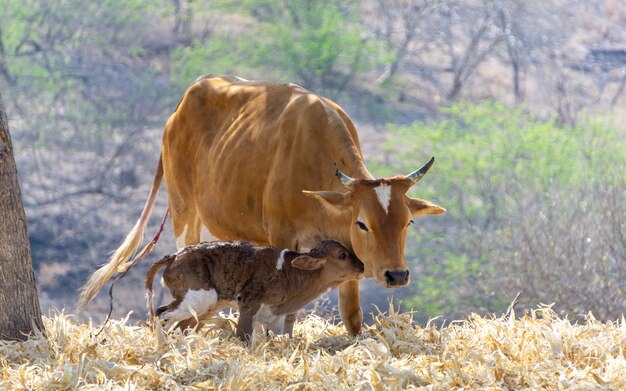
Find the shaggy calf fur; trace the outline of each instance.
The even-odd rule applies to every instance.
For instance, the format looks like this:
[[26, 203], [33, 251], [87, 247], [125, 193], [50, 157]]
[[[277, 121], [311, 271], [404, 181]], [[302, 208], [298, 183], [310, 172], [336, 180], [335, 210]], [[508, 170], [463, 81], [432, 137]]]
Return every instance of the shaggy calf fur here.
[[240, 315], [236, 333], [239, 338], [244, 339], [252, 333], [254, 322], [258, 323], [277, 334], [284, 332], [285, 315], [294, 313], [322, 294], [344, 282], [362, 277], [364, 266], [350, 251], [336, 241], [326, 240], [306, 254], [269, 247], [259, 247], [249, 242], [206, 242], [187, 247], [154, 263], [147, 272], [145, 283], [151, 320], [154, 316], [152, 300], [153, 293], [152, 288], [154, 276], [158, 270], [164, 267], [163, 281], [174, 299], [170, 304], [157, 308], [156, 315], [165, 320], [168, 327], [177, 321], [180, 328], [193, 327], [224, 307], [239, 307]]

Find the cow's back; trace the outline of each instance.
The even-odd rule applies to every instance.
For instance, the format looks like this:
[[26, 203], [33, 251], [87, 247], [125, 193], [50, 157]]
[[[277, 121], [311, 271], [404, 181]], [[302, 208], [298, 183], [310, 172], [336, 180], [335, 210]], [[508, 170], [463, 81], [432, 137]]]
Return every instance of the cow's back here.
[[345, 163], [342, 154], [347, 152], [361, 159], [356, 132], [350, 120], [336, 104], [313, 94], [296, 85], [249, 82], [227, 77], [200, 79], [189, 88], [176, 111], [168, 120], [163, 139], [163, 163], [167, 188], [174, 219], [184, 220], [195, 214], [216, 238], [224, 240], [248, 240], [263, 244], [274, 244], [268, 234], [268, 224], [276, 220], [291, 226], [308, 215], [307, 210], [315, 208], [315, 204], [301, 194], [301, 190], [341, 190], [333, 175], [332, 162]]

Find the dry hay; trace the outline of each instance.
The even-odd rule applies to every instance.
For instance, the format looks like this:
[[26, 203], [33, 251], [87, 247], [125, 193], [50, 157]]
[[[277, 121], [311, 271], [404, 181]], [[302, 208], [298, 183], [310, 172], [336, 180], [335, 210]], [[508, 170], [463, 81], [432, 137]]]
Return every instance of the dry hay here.
[[278, 390], [395, 389], [415, 388], [440, 389], [464, 388], [469, 389], [626, 389], [626, 325], [624, 321], [603, 323], [588, 315], [584, 324], [577, 325], [557, 316], [548, 306], [530, 312], [520, 318], [510, 315], [497, 318], [472, 314], [467, 320], [439, 328], [431, 325], [424, 328], [413, 325], [410, 314], [391, 311], [388, 316], [381, 316], [356, 339], [346, 336], [343, 328], [313, 315], [296, 325], [296, 336], [290, 340], [285, 337], [265, 337], [257, 333], [249, 347], [234, 338], [230, 329], [203, 329], [185, 336], [177, 332], [166, 335], [161, 329], [127, 324], [127, 319], [110, 322], [98, 337], [98, 328], [85, 324], [77, 324], [67, 314], [45, 319], [48, 339], [38, 335], [23, 343], [0, 343], [2, 370], [0, 389], [71, 389], [92, 390], [115, 389], [274, 389]]

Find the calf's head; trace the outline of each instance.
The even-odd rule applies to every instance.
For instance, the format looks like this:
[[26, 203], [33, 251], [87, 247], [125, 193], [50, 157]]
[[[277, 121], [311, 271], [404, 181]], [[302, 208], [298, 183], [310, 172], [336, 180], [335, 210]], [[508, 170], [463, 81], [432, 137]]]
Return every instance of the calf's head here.
[[364, 277], [373, 277], [379, 285], [386, 287], [400, 287], [409, 283], [409, 272], [407, 263], [404, 257], [404, 250], [408, 227], [412, 222], [412, 217], [428, 214], [439, 214], [445, 212], [445, 209], [421, 198], [413, 198], [406, 195], [407, 191], [425, 175], [435, 161], [433, 157], [429, 162], [419, 169], [408, 175], [372, 180], [352, 179], [336, 168], [335, 174], [349, 191], [345, 193], [326, 191], [305, 191], [304, 193], [321, 201], [327, 209], [334, 213], [350, 216], [350, 238], [352, 249], [365, 266]]
[[363, 275], [364, 269], [363, 263], [345, 247], [339, 243], [333, 240], [325, 240], [319, 244], [308, 253], [299, 256], [292, 261], [292, 266], [296, 268], [307, 270], [312, 270], [323, 269], [324, 274], [330, 279], [336, 282], [357, 279]]

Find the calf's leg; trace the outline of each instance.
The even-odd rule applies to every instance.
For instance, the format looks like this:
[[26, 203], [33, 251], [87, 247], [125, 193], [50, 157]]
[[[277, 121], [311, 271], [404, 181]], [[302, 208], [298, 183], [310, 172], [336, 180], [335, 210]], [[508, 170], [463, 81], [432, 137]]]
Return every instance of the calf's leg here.
[[[298, 231], [294, 229], [286, 229], [283, 224], [270, 227], [270, 242], [272, 246], [279, 248], [287, 248], [293, 251], [304, 253], [309, 251], [325, 238], [314, 236], [295, 236], [291, 233]], [[290, 338], [293, 337], [293, 329], [296, 318], [296, 313], [286, 314], [282, 333], [288, 334]]]
[[236, 332], [236, 336], [240, 339], [244, 341], [248, 340], [252, 336], [254, 315], [258, 312], [260, 305], [256, 305], [254, 306], [250, 306], [240, 307], [240, 313], [237, 326]]
[[[187, 327], [194, 327], [198, 322], [195, 318], [201, 319], [212, 311], [213, 311], [218, 301], [217, 292], [213, 289], [206, 290], [201, 289], [197, 290], [191, 290], [187, 291], [184, 297], [180, 300], [175, 301], [166, 307], [161, 311], [163, 307], [159, 307], [158, 313], [161, 319], [165, 320], [166, 328], [170, 328], [174, 323], [179, 322], [179, 328], [183, 329]], [[177, 305], [172, 306], [176, 303]]]
[[180, 303], [181, 300], [175, 300], [170, 303], [170, 304], [159, 306], [156, 310], [155, 315], [158, 317], [162, 314], [168, 311], [170, 311], [176, 308], [177, 308]]
[[192, 329], [199, 325], [195, 318], [189, 318], [178, 322], [177, 327], [178, 328], [182, 330]]
[[266, 333], [271, 330], [274, 334], [275, 335], [280, 335], [285, 333], [284, 325], [286, 324], [286, 316], [284, 315], [282, 316], [276, 316], [276, 317], [272, 322], [267, 325], [266, 326]]
[[295, 323], [296, 317], [296, 313], [290, 313], [285, 316], [284, 322], [283, 333], [284, 333], [288, 334], [290, 338], [293, 337], [293, 328]]

